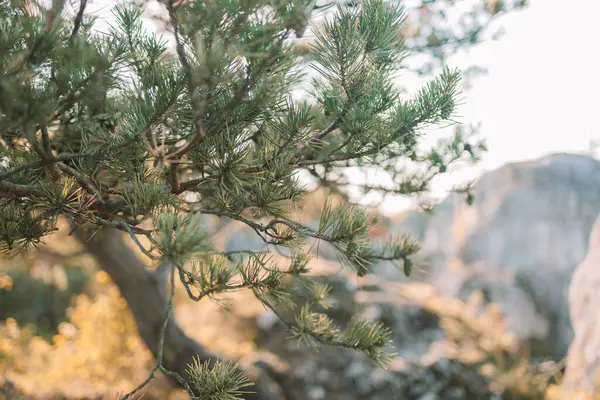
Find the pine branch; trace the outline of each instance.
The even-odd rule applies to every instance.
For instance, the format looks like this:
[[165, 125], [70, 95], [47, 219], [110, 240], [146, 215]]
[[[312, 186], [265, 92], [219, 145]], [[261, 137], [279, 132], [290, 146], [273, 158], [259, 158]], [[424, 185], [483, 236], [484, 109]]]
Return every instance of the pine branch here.
[[4, 74], [7, 76], [11, 76], [18, 73], [30, 60], [41, 43], [54, 27], [57, 19], [59, 19], [64, 8], [65, 0], [53, 0], [51, 8], [45, 11], [45, 24], [43, 28], [44, 32], [34, 42], [29, 50], [24, 50], [17, 55], [8, 65]]
[[[354, 318], [342, 329], [326, 315], [313, 312], [312, 307], [323, 303], [328, 290], [309, 279], [305, 240], [327, 241], [342, 262], [362, 277], [375, 262], [402, 260], [406, 275], [412, 271], [411, 257], [419, 247], [406, 237], [392, 238], [378, 249], [368, 235], [375, 222], [364, 208], [352, 206], [344, 191], [352, 182], [342, 178], [345, 169], [356, 167], [386, 172], [394, 183], [391, 187], [371, 183], [356, 186], [366, 191], [412, 195], [427, 190], [432, 178], [469, 157], [474, 162], [480, 148], [457, 134], [453, 140], [417, 156], [421, 129], [434, 124], [450, 124], [459, 101], [460, 73], [446, 70], [406, 102], [392, 83], [405, 55], [402, 8], [380, 0], [366, 0], [357, 11], [340, 8], [318, 33], [318, 44], [312, 48], [318, 73], [312, 95], [319, 106], [298, 103], [289, 96], [301, 80], [296, 50], [286, 44], [292, 32], [301, 37], [311, 5], [303, 0], [293, 4], [239, 3], [166, 4], [175, 37], [176, 55], [169, 55], [164, 40], [144, 32], [139, 9], [117, 7], [118, 26], [101, 38], [91, 35], [85, 19], [87, 0], [80, 0], [78, 13], [67, 21], [60, 17], [64, 0], [53, 0], [52, 8], [39, 16], [8, 14], [5, 56], [0, 54], [0, 62], [7, 67], [0, 78], [2, 154], [7, 161], [0, 173], [1, 214], [9, 222], [1, 227], [0, 251], [16, 251], [35, 245], [54, 229], [57, 217], [63, 214], [77, 226], [109, 227], [124, 231], [145, 256], [171, 266], [171, 295], [161, 332], [158, 359], [147, 380], [125, 397], [140, 391], [159, 371], [176, 379], [192, 395], [223, 399], [234, 399], [248, 383], [224, 362], [211, 369], [198, 361], [188, 367], [192, 383], [162, 367], [164, 335], [172, 308], [175, 269], [190, 299], [197, 300], [233, 290], [248, 289], [277, 314], [284, 306], [306, 303], [294, 322], [286, 324], [299, 340], [361, 350], [379, 366], [385, 365], [389, 331]], [[211, 245], [203, 214], [236, 220], [248, 226], [265, 244], [266, 251], [217, 252]], [[305, 169], [323, 186], [329, 186], [346, 201], [341, 207], [324, 206], [318, 228], [310, 228], [291, 218], [298, 201], [306, 192], [299, 177]], [[281, 269], [269, 256], [273, 252], [292, 253], [289, 268]], [[410, 160], [424, 172], [408, 174], [397, 163]], [[312, 294], [293, 297], [296, 284], [305, 286]], [[137, 235], [147, 236], [151, 248], [143, 247]], [[154, 225], [151, 230], [138, 227], [150, 218]]]
[[193, 124], [195, 131], [194, 136], [185, 143], [182, 147], [170, 154], [170, 158], [178, 158], [189, 152], [192, 147], [197, 144], [202, 142], [206, 137], [203, 120], [204, 118], [205, 106], [202, 101], [198, 98], [198, 82], [188, 60], [180, 35], [178, 22], [173, 0], [167, 0], [167, 8], [173, 29], [173, 33], [176, 41], [176, 48], [178, 56], [184, 72], [187, 78], [188, 86], [188, 91], [191, 101], [193, 116]]
[[208, 127], [209, 132], [211, 132], [223, 123], [223, 119], [227, 118], [230, 113], [244, 101], [248, 92], [253, 89], [256, 81], [265, 70], [271, 66], [281, 51], [283, 42], [289, 37], [291, 30], [288, 28], [282, 33], [272, 45], [270, 50], [266, 57], [264, 57], [260, 65], [254, 70], [247, 73], [244, 81], [236, 91], [233, 97], [220, 113], [223, 118], [219, 119], [209, 120]]
[[[200, 273], [192, 273], [182, 268], [178, 268], [180, 280], [185, 289], [190, 299], [197, 302], [206, 297], [210, 297], [216, 294], [221, 293], [235, 291], [243, 289], [250, 289], [257, 290], [261, 288], [268, 288], [273, 287], [279, 282], [273, 282], [272, 277], [268, 276], [262, 279], [253, 279], [234, 284], [228, 282], [231, 277], [228, 273], [225, 280], [217, 276], [215, 282], [215, 277], [211, 276], [213, 269], [209, 269], [208, 274]], [[199, 295], [193, 295], [191, 288], [196, 285], [199, 286]], [[214, 271], [216, 274], [220, 271]]]
[[50, 158], [24, 164], [20, 166], [9, 171], [4, 172], [0, 173], [0, 181], [4, 180], [12, 176], [28, 169], [34, 169], [32, 168], [42, 167], [51, 163], [63, 162], [64, 161], [69, 161], [82, 158], [87, 158], [92, 156], [89, 154], [62, 153]]
[[80, 87], [72, 90], [62, 99], [59, 102], [53, 115], [53, 120], [59, 119], [64, 113], [70, 109], [79, 101], [83, 98], [86, 93], [85, 89], [90, 83], [99, 78], [108, 71], [108, 66], [113, 64], [115, 60], [104, 65], [95, 65], [94, 72], [85, 78], [81, 83]]
[[95, 196], [95, 200], [101, 204], [105, 204], [106, 202], [104, 198], [100, 192], [90, 180], [90, 179], [83, 174], [68, 166], [62, 162], [57, 162], [56, 165], [62, 172], [77, 179], [80, 186]]

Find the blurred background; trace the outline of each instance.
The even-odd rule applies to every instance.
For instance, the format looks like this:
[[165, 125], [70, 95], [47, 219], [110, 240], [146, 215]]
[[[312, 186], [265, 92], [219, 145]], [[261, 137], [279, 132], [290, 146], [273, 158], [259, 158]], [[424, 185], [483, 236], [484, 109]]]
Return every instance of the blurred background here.
[[[595, 114], [600, 86], [598, 47], [600, 2], [593, 0], [534, 0], [523, 9], [494, 19], [490, 32], [504, 31], [504, 35], [453, 53], [443, 62], [463, 70], [476, 66], [486, 71], [467, 80], [460, 123], [479, 126], [479, 135], [487, 140], [489, 150], [481, 163], [451, 172], [435, 181], [432, 196], [439, 202], [430, 213], [421, 211], [413, 201], [392, 196], [370, 212], [380, 215], [380, 224], [372, 231], [373, 241], [390, 234], [409, 232], [424, 244], [416, 260], [415, 275], [408, 280], [396, 266], [380, 263], [373, 274], [362, 278], [339, 272], [334, 253], [321, 247], [312, 272], [333, 287], [332, 294], [340, 304], [333, 315], [339, 322], [358, 312], [393, 329], [397, 355], [388, 371], [375, 368], [362, 355], [326, 347], [316, 352], [288, 339], [284, 327], [245, 292], [230, 295], [234, 311], [224, 312], [220, 306], [209, 302], [193, 303], [182, 292], [176, 299], [176, 319], [187, 335], [217, 354], [250, 365], [261, 364], [281, 390], [282, 400], [358, 399], [558, 399], [567, 355], [574, 339], [567, 293], [574, 271], [595, 248], [588, 240], [600, 209], [600, 162], [596, 158]], [[0, 397], [42, 399], [112, 399], [144, 380], [154, 361], [138, 336], [132, 316], [116, 287], [77, 241], [68, 236], [67, 225], [50, 237], [38, 252], [0, 260]], [[226, 251], [261, 247], [260, 239], [236, 223], [220, 224], [215, 243]], [[439, 68], [417, 74], [407, 71], [399, 83], [409, 92], [418, 90]], [[186, 398], [162, 379], [155, 380], [145, 398]], [[306, 199], [303, 218], [309, 223], [317, 221], [325, 194], [318, 191]], [[475, 204], [468, 206], [462, 197], [450, 192], [454, 186], [474, 179]], [[88, 7], [104, 19], [96, 29], [107, 29], [112, 1], [97, 0]], [[472, 1], [447, 1], [449, 11], [458, 15], [466, 14]], [[450, 128], [431, 132], [430, 143], [452, 132]], [[379, 198], [356, 193], [357, 200], [369, 205]], [[417, 70], [422, 60], [408, 58], [407, 63]], [[420, 5], [421, 1], [406, 1], [409, 11]]]

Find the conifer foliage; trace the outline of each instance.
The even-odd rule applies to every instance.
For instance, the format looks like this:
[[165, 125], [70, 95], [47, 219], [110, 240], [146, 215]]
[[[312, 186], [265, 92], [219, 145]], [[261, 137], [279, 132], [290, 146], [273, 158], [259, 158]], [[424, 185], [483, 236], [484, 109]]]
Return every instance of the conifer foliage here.
[[[339, 327], [321, 310], [329, 288], [311, 281], [307, 245], [316, 241], [329, 244], [339, 253], [341, 265], [364, 276], [378, 260], [399, 260], [408, 274], [418, 245], [408, 237], [390, 238], [384, 246], [373, 246], [368, 235], [373, 222], [368, 213], [356, 204], [326, 202], [318, 227], [303, 226], [295, 217], [297, 206], [306, 192], [304, 176], [343, 194], [343, 170], [358, 167], [386, 172], [394, 178], [394, 187], [366, 186], [362, 189], [409, 195], [426, 191], [432, 178], [460, 160], [476, 160], [483, 147], [457, 130], [455, 137], [429, 152], [418, 148], [423, 128], [451, 123], [460, 100], [461, 76], [458, 70], [446, 69], [410, 98], [394, 86], [407, 54], [402, 30], [405, 16], [402, 6], [382, 0], [367, 0], [359, 6], [339, 7], [316, 28], [310, 67], [317, 71], [302, 102], [290, 94], [304, 79], [305, 67], [295, 42], [305, 32], [313, 4], [307, 0], [167, 0], [164, 4], [177, 47], [171, 52], [167, 41], [143, 29], [140, 9], [123, 3], [114, 9], [116, 22], [107, 33], [93, 32], [94, 19], [86, 14], [86, 0], [82, 0], [72, 18], [64, 12], [65, 0], [55, 0], [46, 7], [19, 0], [0, 0], [0, 251], [11, 254], [33, 248], [56, 229], [57, 218], [65, 216], [76, 230], [116, 229], [125, 232], [147, 257], [170, 268], [170, 314], [175, 284], [183, 285], [192, 300], [215, 299], [224, 292], [247, 289], [283, 319], [282, 309], [296, 309], [296, 320], [284, 320], [293, 336], [313, 346], [324, 344], [359, 350], [383, 368], [390, 359], [390, 330], [356, 317]], [[195, 360], [186, 378], [163, 367], [161, 341], [155, 367], [147, 380], [124, 398], [139, 392], [158, 370], [178, 380], [194, 399], [234, 399], [251, 390], [252, 382], [229, 361], [209, 365], [207, 360]], [[265, 243], [265, 252], [248, 251], [232, 254], [216, 251], [203, 224], [203, 214], [238, 220], [251, 228]], [[288, 263], [275, 262], [268, 251], [276, 249], [286, 256]], [[416, 173], [405, 172], [403, 161], [423, 167]], [[314, 296], [296, 296], [297, 287], [308, 288]], [[138, 237], [145, 236], [152, 245], [144, 248]], [[152, 229], [139, 227], [150, 220]]]

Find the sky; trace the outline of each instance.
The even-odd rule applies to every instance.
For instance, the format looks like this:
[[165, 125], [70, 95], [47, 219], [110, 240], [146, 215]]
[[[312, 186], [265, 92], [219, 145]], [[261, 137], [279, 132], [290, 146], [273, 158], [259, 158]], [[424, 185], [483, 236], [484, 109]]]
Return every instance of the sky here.
[[472, 91], [467, 92], [467, 105], [464, 116], [471, 121], [481, 121], [483, 134], [487, 138], [490, 149], [483, 166], [487, 168], [494, 168], [509, 161], [535, 158], [550, 152], [565, 151], [587, 151], [591, 137], [600, 138], [594, 119], [600, 103], [595, 98], [600, 89], [600, 53], [597, 41], [600, 36], [600, 28], [597, 17], [600, 13], [600, 0], [533, 0], [530, 9], [504, 17], [503, 25], [507, 33], [499, 42], [486, 44], [472, 53], [472, 58], [489, 67], [489, 75], [476, 81]]
[[[449, 59], [449, 65], [461, 68], [473, 64], [488, 68], [488, 75], [476, 78], [471, 89], [465, 92], [464, 106], [459, 112], [463, 123], [481, 123], [481, 135], [486, 139], [489, 150], [477, 167], [457, 171], [434, 181], [434, 195], [440, 196], [457, 184], [510, 162], [534, 159], [555, 152], [589, 152], [591, 139], [600, 139], [600, 131], [595, 120], [600, 110], [600, 101], [596, 98], [600, 92], [600, 47], [597, 41], [600, 36], [598, 17], [600, 10], [600, 0], [533, 0], [527, 9], [504, 16], [499, 23], [507, 33], [497, 41], [484, 43], [468, 53]], [[391, 199], [383, 203], [383, 212], [392, 213], [406, 207], [406, 202]]]
[[[449, 59], [449, 67], [465, 68], [474, 64], [487, 68], [487, 74], [475, 79], [472, 88], [465, 92], [464, 102], [459, 112], [461, 122], [481, 124], [480, 135], [486, 139], [489, 150], [478, 165], [447, 174], [433, 182], [433, 195], [439, 198], [456, 185], [509, 162], [533, 159], [555, 152], [588, 152], [592, 138], [600, 139], [600, 132], [596, 127], [595, 119], [600, 103], [596, 97], [600, 92], [600, 50], [597, 41], [600, 36], [600, 25], [597, 20], [600, 10], [600, 0], [531, 0], [527, 9], [506, 15], [498, 23], [506, 33], [497, 41], [485, 42], [468, 52]], [[410, 202], [395, 197], [383, 202], [382, 211], [388, 215], [410, 206]], [[403, 85], [413, 90], [418, 90], [423, 81], [409, 78]], [[96, 0], [94, 8], [106, 8], [115, 2], [108, 0]]]

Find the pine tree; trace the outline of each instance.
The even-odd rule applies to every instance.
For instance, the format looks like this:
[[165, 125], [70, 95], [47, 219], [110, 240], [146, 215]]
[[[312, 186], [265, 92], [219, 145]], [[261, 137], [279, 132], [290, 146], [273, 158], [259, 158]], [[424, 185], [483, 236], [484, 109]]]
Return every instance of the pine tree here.
[[[290, 96], [306, 76], [296, 39], [303, 35], [315, 4], [307, 0], [238, 0], [166, 2], [165, 7], [176, 43], [174, 53], [165, 39], [144, 30], [139, 7], [122, 4], [114, 8], [116, 22], [106, 34], [93, 33], [94, 19], [85, 14], [86, 0], [82, 0], [72, 18], [65, 11], [65, 0], [54, 0], [48, 8], [31, 2], [0, 0], [0, 251], [11, 255], [34, 248], [56, 229], [58, 217], [68, 218], [77, 236], [104, 235], [115, 230], [123, 231], [157, 267], [156, 273], [170, 290], [153, 312], [160, 315], [161, 329], [145, 336], [138, 319], [140, 333], [157, 358], [149, 378], [124, 398], [139, 392], [159, 370], [181, 384], [193, 399], [235, 399], [253, 390], [251, 381], [230, 362], [208, 359], [198, 351], [184, 372], [171, 369], [164, 348], [170, 337], [183, 337], [171, 315], [175, 284], [182, 285], [192, 300], [215, 299], [224, 292], [247, 289], [282, 319], [294, 337], [316, 347], [322, 344], [358, 350], [383, 368], [390, 359], [390, 331], [382, 325], [354, 318], [341, 327], [316, 308], [326, 297], [328, 288], [311, 280], [307, 245], [315, 241], [331, 245], [343, 266], [363, 276], [380, 260], [398, 260], [409, 276], [417, 244], [406, 236], [391, 238], [380, 248], [368, 239], [373, 220], [365, 210], [347, 199], [342, 171], [356, 167], [384, 172], [394, 178], [394, 187], [363, 184], [363, 190], [408, 195], [426, 192], [433, 178], [461, 160], [476, 161], [484, 146], [458, 129], [453, 137], [427, 152], [418, 147], [424, 127], [455, 123], [455, 112], [461, 101], [461, 72], [446, 68], [416, 94], [407, 97], [394, 85], [410, 46], [420, 51], [431, 50], [441, 60], [449, 43], [439, 31], [428, 34], [428, 44], [406, 36], [404, 7], [381, 0], [368, 0], [359, 5], [337, 6], [331, 16], [316, 28], [310, 65], [317, 72], [303, 101]], [[266, 250], [225, 253], [215, 249], [203, 224], [205, 214], [246, 223], [263, 241]], [[306, 191], [302, 173], [346, 199], [342, 204], [325, 203], [318, 227], [306, 227], [293, 217]], [[123, 279], [117, 282], [130, 307], [136, 308]], [[467, 30], [466, 40], [456, 40], [455, 46], [476, 42], [477, 34]], [[280, 251], [288, 260], [285, 265], [273, 261], [270, 251]], [[280, 312], [295, 309], [296, 320], [286, 320]], [[297, 296], [298, 288], [308, 288], [312, 296]], [[404, 167], [407, 161], [418, 168], [409, 173]], [[151, 246], [146, 248], [138, 238], [143, 236]]]

